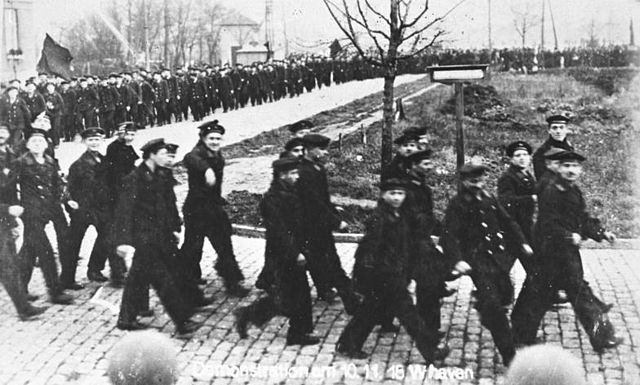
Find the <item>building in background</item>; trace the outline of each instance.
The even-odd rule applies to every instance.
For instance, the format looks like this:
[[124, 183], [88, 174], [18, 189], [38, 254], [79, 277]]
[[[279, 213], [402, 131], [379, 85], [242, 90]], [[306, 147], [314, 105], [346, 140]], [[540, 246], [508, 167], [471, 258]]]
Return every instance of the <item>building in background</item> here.
[[220, 64], [228, 63], [232, 65], [236, 63], [236, 57], [237, 51], [241, 50], [245, 45], [254, 42], [258, 42], [262, 45], [264, 38], [260, 33], [261, 25], [253, 20], [243, 15], [236, 11], [234, 11], [222, 21], [219, 42], [219, 56]]
[[35, 22], [34, 13], [34, 0], [0, 0], [2, 3], [2, 34], [0, 44], [0, 80], [5, 81], [16, 77], [23, 79], [33, 75], [35, 71], [38, 53], [38, 45], [36, 40], [37, 34], [34, 27]]

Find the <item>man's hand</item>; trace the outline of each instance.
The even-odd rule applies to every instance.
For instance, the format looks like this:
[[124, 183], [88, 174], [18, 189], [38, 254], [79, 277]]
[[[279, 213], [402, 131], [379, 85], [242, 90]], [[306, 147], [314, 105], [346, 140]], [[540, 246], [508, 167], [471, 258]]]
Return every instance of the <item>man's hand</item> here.
[[306, 259], [303, 254], [299, 254], [296, 261], [297, 265], [303, 267], [301, 266], [305, 266], [307, 262], [306, 263]]
[[69, 200], [67, 203], [70, 208], [74, 210], [77, 210], [79, 208], [79, 204], [75, 201], [73, 200]]
[[348, 226], [348, 225], [345, 221], [341, 221], [339, 225], [339, 230], [345, 230]]
[[582, 239], [581, 235], [577, 233], [572, 233], [571, 238], [572, 244], [577, 246], [581, 244]]
[[174, 240], [176, 244], [179, 244], [180, 238], [180, 233], [175, 231], [173, 233]]
[[471, 270], [471, 266], [466, 262], [464, 261], [460, 261], [455, 265], [454, 269], [460, 273], [460, 274], [464, 275], [468, 274]]
[[533, 255], [533, 251], [530, 245], [525, 243], [525, 244], [522, 245], [522, 249], [526, 256], [531, 256]]
[[126, 258], [134, 254], [135, 252], [135, 248], [129, 245], [124, 244], [126, 245], [121, 245], [117, 246], [116, 251], [117, 255], [122, 258]]
[[212, 187], [215, 185], [216, 181], [215, 173], [214, 173], [213, 169], [210, 168], [206, 170], [205, 175], [205, 181], [207, 185]]
[[531, 195], [531, 197], [534, 203], [536, 203], [538, 200], [538, 198], [536, 194], [532, 194], [534, 195]]
[[613, 244], [616, 240], [617, 239], [615, 234], [609, 231], [605, 231], [604, 234], [605, 239], [611, 244]]
[[9, 206], [8, 211], [9, 215], [13, 216], [14, 217], [18, 217], [22, 215], [24, 211], [24, 209], [22, 206], [16, 205], [11, 205], [13, 206]]

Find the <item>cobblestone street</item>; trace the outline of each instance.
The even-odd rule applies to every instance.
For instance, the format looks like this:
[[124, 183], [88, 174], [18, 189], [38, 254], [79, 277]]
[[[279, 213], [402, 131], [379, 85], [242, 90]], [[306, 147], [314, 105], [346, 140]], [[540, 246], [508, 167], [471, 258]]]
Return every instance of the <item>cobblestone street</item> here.
[[[336, 342], [348, 319], [339, 300], [328, 306], [323, 301], [314, 304], [315, 332], [322, 337], [322, 344], [307, 347], [285, 346], [286, 320], [278, 316], [262, 330], [251, 328], [248, 339], [240, 340], [234, 330], [233, 310], [260, 295], [255, 289], [248, 298], [240, 300], [227, 297], [213, 269], [214, 252], [207, 244], [203, 265], [206, 277], [210, 282], [205, 291], [216, 296], [214, 309], [198, 316], [204, 325], [190, 341], [173, 340], [180, 353], [180, 384], [279, 383], [333, 384], [390, 383], [500, 384], [504, 369], [487, 330], [482, 328], [470, 294], [472, 286], [468, 278], [454, 282], [459, 291], [443, 304], [443, 329], [447, 331], [451, 355], [437, 366], [450, 369], [461, 368], [467, 379], [435, 380], [446, 374], [461, 374], [451, 370], [437, 372], [424, 367], [422, 359], [403, 329], [398, 335], [379, 335], [375, 329], [363, 348], [372, 355], [366, 360], [350, 361], [334, 353]], [[45, 314], [30, 322], [19, 322], [6, 293], [0, 292], [2, 330], [0, 334], [0, 384], [109, 384], [105, 373], [109, 352], [125, 333], [115, 328], [121, 290], [104, 286], [98, 302], [89, 300], [100, 286], [92, 283], [78, 293], [75, 304], [68, 306], [52, 305]], [[625, 342], [616, 349], [599, 355], [593, 351], [585, 333], [577, 323], [569, 304], [548, 312], [539, 336], [548, 343], [560, 345], [583, 360], [586, 376], [591, 384], [636, 384], [640, 376], [640, 263], [637, 250], [589, 249], [583, 251], [586, 278], [605, 302], [613, 302], [612, 321]], [[253, 284], [262, 264], [264, 242], [259, 239], [233, 237], [236, 253], [249, 285]], [[173, 332], [173, 326], [155, 296], [151, 299], [156, 318], [143, 320], [167, 335]], [[346, 270], [351, 269], [356, 244], [340, 244], [338, 248]], [[46, 297], [42, 276], [37, 268], [30, 286], [30, 292], [40, 295], [39, 305]], [[78, 277], [85, 281], [87, 253], [85, 249]], [[513, 275], [518, 290], [522, 282], [523, 271], [518, 267]], [[250, 375], [246, 372], [256, 368], [261, 369]]]

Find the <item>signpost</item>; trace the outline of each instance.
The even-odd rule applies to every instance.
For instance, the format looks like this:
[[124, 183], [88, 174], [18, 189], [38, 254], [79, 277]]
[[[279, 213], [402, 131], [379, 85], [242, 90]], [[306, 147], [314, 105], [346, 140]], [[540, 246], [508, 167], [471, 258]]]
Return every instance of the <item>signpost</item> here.
[[488, 64], [473, 64], [469, 65], [457, 65], [435, 66], [427, 67], [432, 82], [437, 82], [445, 84], [454, 84], [456, 100], [456, 141], [457, 167], [459, 168], [465, 163], [464, 152], [463, 118], [464, 112], [463, 83], [471, 81], [484, 79], [486, 75]]

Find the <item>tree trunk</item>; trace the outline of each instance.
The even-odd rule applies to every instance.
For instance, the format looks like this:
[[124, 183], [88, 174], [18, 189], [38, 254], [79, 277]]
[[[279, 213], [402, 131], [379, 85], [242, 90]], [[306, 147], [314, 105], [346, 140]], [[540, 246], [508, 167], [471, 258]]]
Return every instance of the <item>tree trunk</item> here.
[[388, 69], [385, 72], [384, 80], [383, 99], [383, 120], [381, 150], [381, 167], [384, 168], [391, 162], [393, 154], [392, 143], [393, 139], [392, 136], [392, 132], [394, 117], [393, 105], [394, 103], [394, 91], [395, 71]]

